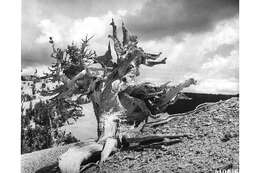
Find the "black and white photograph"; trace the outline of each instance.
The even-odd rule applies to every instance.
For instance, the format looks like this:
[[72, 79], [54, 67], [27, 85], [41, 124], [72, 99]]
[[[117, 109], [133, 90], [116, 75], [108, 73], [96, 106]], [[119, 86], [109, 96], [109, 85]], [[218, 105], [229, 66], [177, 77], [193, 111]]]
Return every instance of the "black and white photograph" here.
[[20, 78], [21, 88], [19, 117], [20, 115], [20, 155], [21, 173], [169, 173], [239, 173], [240, 136], [239, 47], [239, 0], [95, 0], [21, 0], [21, 61]]

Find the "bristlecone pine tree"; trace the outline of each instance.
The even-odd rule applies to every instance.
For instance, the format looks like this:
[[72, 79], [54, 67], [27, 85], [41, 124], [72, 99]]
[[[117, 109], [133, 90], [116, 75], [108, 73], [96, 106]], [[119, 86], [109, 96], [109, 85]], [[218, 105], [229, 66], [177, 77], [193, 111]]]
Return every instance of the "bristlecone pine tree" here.
[[[122, 22], [122, 28], [123, 38], [122, 42], [118, 39], [117, 32], [117, 27], [112, 19], [111, 25], [112, 27], [112, 35], [107, 36], [112, 40], [114, 50], [116, 54], [116, 62], [114, 62], [111, 52], [110, 41], [107, 52], [102, 56], [97, 56], [96, 53], [88, 48], [88, 43], [91, 38], [85, 38], [79, 47], [74, 44], [70, 45], [64, 50], [55, 47], [55, 43], [51, 36], [49, 41], [52, 46], [53, 52], [51, 55], [57, 62], [50, 67], [51, 72], [44, 77], [56, 81], [60, 81], [62, 86], [53, 91], [49, 91], [51, 95], [56, 93], [55, 99], [69, 99], [75, 94], [86, 95], [92, 103], [97, 122], [97, 138], [95, 141], [78, 145], [70, 149], [59, 157], [59, 167], [62, 173], [76, 173], [80, 172], [82, 162], [97, 153], [101, 153], [100, 164], [108, 158], [111, 152], [121, 147], [129, 147], [134, 138], [130, 135], [132, 130], [142, 130], [145, 126], [149, 117], [154, 118], [158, 118], [158, 114], [164, 112], [169, 104], [174, 104], [180, 95], [182, 89], [196, 83], [194, 79], [189, 79], [175, 86], [168, 86], [168, 82], [160, 86], [156, 86], [148, 83], [135, 84], [135, 77], [139, 75], [139, 71], [140, 65], [145, 65], [151, 67], [158, 64], [166, 64], [166, 58], [159, 60], [161, 53], [156, 54], [146, 53], [138, 44], [136, 35], [131, 35]], [[163, 136], [138, 139], [138, 141], [147, 143], [156, 141], [154, 138], [163, 139]], [[167, 135], [168, 142], [172, 142], [173, 137]]]

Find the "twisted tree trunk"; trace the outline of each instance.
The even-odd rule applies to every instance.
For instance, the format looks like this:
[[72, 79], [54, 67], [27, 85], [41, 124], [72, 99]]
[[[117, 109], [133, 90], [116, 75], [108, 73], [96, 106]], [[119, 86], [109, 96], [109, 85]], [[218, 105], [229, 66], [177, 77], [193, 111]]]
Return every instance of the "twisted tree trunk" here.
[[62, 172], [67, 173], [74, 173], [79, 172], [82, 161], [89, 158], [93, 154], [96, 152], [101, 152], [101, 157], [100, 162], [103, 162], [109, 156], [112, 151], [116, 150], [117, 144], [118, 146], [119, 124], [120, 117], [124, 114], [125, 110], [123, 106], [122, 106], [118, 97], [118, 86], [114, 85], [112, 87], [112, 83], [106, 87], [102, 93], [98, 89], [92, 94], [91, 98], [97, 122], [97, 131], [98, 137], [97, 141], [85, 146], [78, 146], [71, 149], [63, 155], [60, 158], [59, 162], [59, 166]]
[[[121, 137], [125, 135], [120, 130], [120, 126], [124, 125], [120, 122], [125, 115], [128, 122], [131, 120], [139, 122], [148, 117], [151, 113], [146, 114], [142, 112], [134, 112], [135, 106], [131, 106], [131, 104], [126, 105], [123, 107], [119, 98], [118, 92], [120, 91], [119, 86], [115, 84], [118, 81], [114, 81], [114, 82], [107, 86], [102, 93], [95, 92], [91, 97], [97, 121], [98, 125], [97, 126], [98, 137], [97, 141], [83, 146], [77, 146], [71, 149], [60, 157], [59, 164], [60, 169], [64, 173], [78, 173], [80, 170], [80, 166], [83, 161], [88, 159], [92, 155], [97, 152], [101, 152], [100, 164], [101, 163], [106, 160], [111, 153], [111, 152], [116, 150], [119, 146], [121, 141]], [[171, 99], [177, 100], [177, 96], [181, 89], [189, 86], [195, 82], [191, 79], [175, 87], [170, 88], [168, 92], [161, 98], [161, 102], [158, 104], [159, 108], [164, 108]], [[123, 103], [127, 101], [127, 100], [121, 97]], [[137, 104], [141, 102], [140, 99], [136, 105], [141, 106], [143, 104]], [[125, 109], [125, 107], [130, 109]], [[148, 112], [150, 110], [147, 108]]]
[[[53, 45], [54, 52], [57, 56], [53, 56], [57, 61], [57, 66], [56, 73], [58, 77], [64, 84], [65, 90], [56, 97], [61, 98], [66, 98], [71, 97], [74, 92], [78, 89], [80, 85], [87, 85], [82, 87], [87, 88], [86, 94], [89, 95], [92, 102], [97, 122], [97, 132], [98, 136], [97, 140], [89, 143], [78, 145], [70, 149], [59, 158], [59, 167], [62, 173], [76, 173], [80, 172], [80, 166], [83, 161], [89, 159], [94, 153], [101, 153], [100, 163], [106, 160], [112, 152], [119, 148], [128, 136], [128, 132], [126, 126], [133, 125], [137, 128], [143, 121], [147, 122], [149, 117], [157, 118], [153, 115], [163, 112], [169, 104], [174, 103], [178, 98], [180, 91], [184, 88], [196, 83], [195, 79], [190, 79], [176, 86], [167, 86], [168, 83], [157, 87], [146, 85], [137, 85], [133, 84], [134, 78], [139, 75], [139, 69], [140, 65], [152, 66], [165, 63], [166, 59], [159, 61], [155, 61], [162, 53], [156, 54], [145, 53], [143, 49], [137, 46], [137, 36], [130, 36], [123, 23], [122, 27], [123, 33], [123, 44], [118, 40], [116, 26], [112, 20], [113, 35], [108, 36], [114, 41], [114, 47], [117, 57], [117, 64], [112, 65], [110, 46], [108, 46], [108, 50], [104, 56], [94, 57], [94, 60], [102, 65], [104, 74], [103, 77], [92, 76], [90, 72], [91, 68], [85, 66], [83, 70], [73, 77], [69, 79], [63, 72], [61, 64], [63, 55], [54, 49]], [[154, 141], [155, 138], [158, 144], [163, 144], [162, 139], [165, 137], [156, 137], [144, 139], [144, 144]], [[113, 68], [108, 74], [108, 68]], [[139, 93], [143, 93], [140, 98]]]

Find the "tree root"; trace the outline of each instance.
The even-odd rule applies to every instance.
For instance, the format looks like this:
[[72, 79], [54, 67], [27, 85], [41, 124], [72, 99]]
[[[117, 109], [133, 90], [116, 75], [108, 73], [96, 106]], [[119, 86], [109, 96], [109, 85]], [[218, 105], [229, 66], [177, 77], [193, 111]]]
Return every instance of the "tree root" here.
[[125, 148], [124, 145], [122, 150], [139, 150], [145, 148], [152, 148], [157, 146], [166, 145], [170, 145], [181, 142], [183, 141], [181, 139], [186, 137], [187, 138], [192, 138], [192, 135], [190, 134], [185, 134], [183, 135], [177, 135], [173, 136], [171, 135], [167, 135], [159, 136], [161, 135], [155, 136], [146, 136], [138, 138], [130, 138], [126, 139], [127, 144]]
[[83, 171], [84, 171], [88, 168], [92, 166], [96, 166], [99, 170], [100, 169], [100, 165], [97, 163], [96, 163], [93, 162], [89, 163], [81, 167], [80, 172], [83, 173]]
[[159, 148], [164, 145], [170, 145], [182, 142], [182, 140], [180, 139], [172, 139], [172, 140], [165, 138], [163, 141], [151, 143], [143, 144], [142, 143], [133, 145], [128, 147], [125, 149], [123, 150], [132, 150], [139, 151], [144, 149], [145, 148], [156, 148], [160, 147]]
[[160, 119], [156, 121], [148, 122], [149, 123], [145, 124], [145, 127], [157, 127], [161, 125], [163, 125], [167, 123], [173, 119], [174, 118], [178, 116], [183, 116], [197, 113], [197, 112], [201, 111], [209, 106], [213, 104], [217, 104], [215, 103], [210, 103], [206, 102], [206, 103], [201, 104], [197, 106], [194, 110], [188, 112], [175, 114], [169, 115], [165, 118], [161, 119]]
[[104, 162], [109, 156], [111, 153], [111, 152], [116, 150], [117, 144], [117, 139], [109, 138], [106, 140], [106, 142], [101, 153], [101, 156], [100, 163]]
[[150, 136], [146, 136], [138, 138], [130, 138], [126, 139], [127, 142], [132, 143], [138, 143], [143, 144], [156, 142], [161, 141], [167, 138], [168, 139], [175, 139], [186, 138], [184, 137], [189, 138], [193, 137], [192, 136], [192, 134], [185, 134], [181, 135], [162, 135]]
[[[118, 142], [117, 140], [112, 138], [108, 138], [105, 143], [104, 146], [98, 143], [94, 142], [87, 144], [82, 144], [69, 149], [67, 152], [60, 156], [59, 161], [59, 167], [62, 173], [77, 173], [81, 172], [94, 165], [98, 166], [99, 169], [101, 164], [108, 158], [112, 151], [116, 151], [115, 150], [117, 146]], [[145, 148], [152, 148], [164, 145], [170, 145], [182, 142], [182, 138], [186, 137], [188, 138], [192, 136], [189, 134], [183, 134], [185, 135], [170, 136], [172, 135], [156, 136], [146, 136], [138, 138], [131, 138], [125, 139], [125, 146], [124, 144], [122, 150], [141, 150]], [[82, 162], [89, 159], [90, 157], [98, 152], [100, 153], [101, 151], [101, 156], [100, 160], [99, 165], [96, 163], [90, 162], [83, 166], [82, 167]]]
[[95, 143], [91, 143], [91, 144], [83, 146], [76, 146], [70, 149], [62, 155], [60, 156], [59, 161], [59, 167], [62, 173], [79, 173], [80, 171], [80, 166], [82, 162], [90, 157], [95, 153], [97, 152], [101, 152], [103, 147], [101, 144]]

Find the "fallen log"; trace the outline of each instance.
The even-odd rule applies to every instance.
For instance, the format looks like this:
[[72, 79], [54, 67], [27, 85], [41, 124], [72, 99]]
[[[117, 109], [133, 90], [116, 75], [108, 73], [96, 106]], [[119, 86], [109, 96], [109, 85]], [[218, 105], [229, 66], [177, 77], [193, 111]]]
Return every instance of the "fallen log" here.
[[[95, 165], [97, 166], [96, 162], [100, 159], [102, 150], [104, 145], [99, 144], [92, 140], [93, 141], [81, 142], [72, 144], [48, 149], [22, 155], [22, 164], [21, 173], [30, 173], [35, 172], [39, 173], [48, 172], [67, 172], [72, 173], [80, 170], [81, 172], [89, 167]], [[146, 136], [135, 138], [131, 138], [125, 139], [124, 144], [122, 150], [140, 150], [146, 148], [151, 148], [164, 145], [170, 145], [182, 142], [182, 138], [189, 138], [193, 135], [189, 134], [184, 134], [180, 135], [166, 135]], [[58, 168], [67, 168], [62, 170]], [[64, 163], [67, 166], [63, 166]], [[63, 156], [60, 158], [61, 154]], [[92, 157], [89, 156], [92, 155]]]
[[63, 146], [57, 147], [56, 147], [44, 150], [42, 150], [34, 152], [21, 155], [21, 173], [32, 173], [37, 171], [43, 168], [46, 168], [54, 165], [58, 163], [58, 157], [64, 153], [71, 147], [75, 145], [76, 144], [71, 144]]

